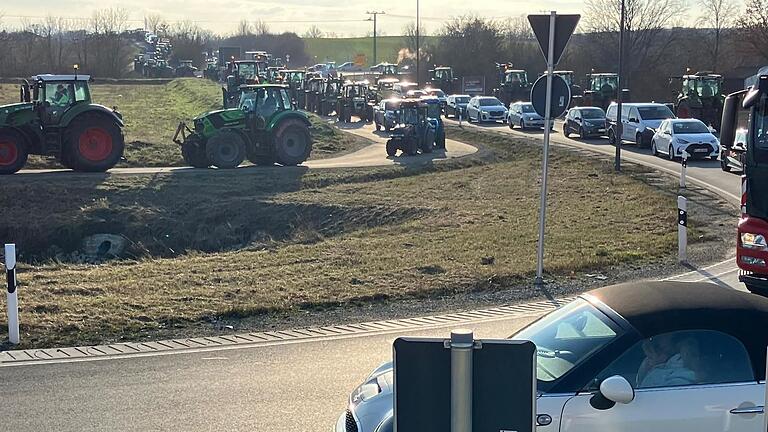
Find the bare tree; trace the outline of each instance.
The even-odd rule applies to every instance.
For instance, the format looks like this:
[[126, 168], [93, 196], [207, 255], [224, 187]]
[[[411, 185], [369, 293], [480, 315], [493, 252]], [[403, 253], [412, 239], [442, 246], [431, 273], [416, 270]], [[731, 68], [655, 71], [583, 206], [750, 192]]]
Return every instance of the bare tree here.
[[237, 25], [236, 36], [247, 36], [252, 34], [251, 25], [246, 19], [242, 19]]
[[711, 57], [711, 67], [716, 72], [719, 68], [721, 53], [721, 49], [724, 40], [728, 35], [729, 30], [732, 29], [736, 22], [736, 15], [738, 8], [735, 0], [699, 0], [699, 4], [702, 9], [702, 13], [697, 22], [699, 26], [707, 31], [708, 37], [705, 46]]
[[738, 19], [737, 25], [741, 31], [739, 32], [740, 38], [751, 51], [756, 54], [761, 56], [764, 60], [768, 60], [768, 0], [746, 0], [746, 10], [742, 16]]
[[256, 35], [263, 35], [271, 33], [269, 27], [266, 22], [260, 19], [254, 22], [251, 26], [252, 33]]
[[[625, 63], [629, 76], [641, 66], [644, 70], [654, 67], [662, 58], [675, 40], [667, 30], [677, 24], [686, 9], [685, 0], [625, 0], [625, 24], [626, 28], [625, 47], [627, 55]], [[593, 48], [605, 58], [618, 58], [620, 15], [621, 3], [613, 0], [585, 0], [585, 11], [582, 29], [595, 35], [596, 44]]]
[[145, 30], [149, 31], [154, 34], [159, 34], [160, 30], [168, 27], [168, 26], [164, 19], [161, 15], [157, 14], [150, 14], [145, 16], [144, 21], [145, 19], [145, 26], [146, 26]]
[[315, 25], [313, 25], [304, 33], [303, 38], [314, 39], [321, 38], [323, 37], [323, 33], [319, 27]]

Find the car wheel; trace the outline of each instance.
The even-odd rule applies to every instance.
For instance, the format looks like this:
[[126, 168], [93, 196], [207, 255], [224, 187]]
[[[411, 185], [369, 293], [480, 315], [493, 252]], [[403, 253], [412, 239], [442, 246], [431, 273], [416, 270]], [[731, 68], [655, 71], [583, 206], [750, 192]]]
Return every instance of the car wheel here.
[[656, 144], [655, 140], [653, 140], [652, 143], [652, 152], [653, 156], [659, 157], [659, 153]]
[[581, 128], [580, 126], [579, 131], [579, 135], [580, 139], [584, 139], [587, 138], [586, 134], [582, 126]]
[[673, 147], [671, 143], [668, 149], [668, 158], [670, 161], [674, 161], [675, 159], [675, 155]]
[[520, 127], [523, 131], [524, 129], [525, 131], [526, 127], [524, 119], [521, 118], [520, 121]]
[[509, 129], [514, 129], [514, 125], [512, 120], [511, 117], [508, 117], [507, 121]]
[[570, 137], [570, 133], [568, 128], [567, 123], [564, 123], [563, 128], [563, 133], [564, 137], [568, 138]]
[[608, 135], [608, 139], [610, 144], [614, 146], [616, 146], [616, 140], [615, 131], [614, 133], [613, 129], [610, 129]]
[[637, 135], [636, 133], [636, 141], [635, 143], [637, 148], [642, 148], [643, 146], [643, 142], [642, 135], [638, 133]]

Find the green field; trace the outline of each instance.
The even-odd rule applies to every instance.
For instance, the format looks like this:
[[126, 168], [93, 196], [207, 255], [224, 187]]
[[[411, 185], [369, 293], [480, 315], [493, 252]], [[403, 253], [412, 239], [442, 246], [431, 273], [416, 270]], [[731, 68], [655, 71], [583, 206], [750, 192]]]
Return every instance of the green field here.
[[[359, 38], [305, 38], [306, 50], [313, 62], [318, 63], [326, 61], [335, 61], [340, 64], [349, 61], [354, 61], [357, 54], [364, 54], [367, 61], [367, 66], [372, 65], [373, 57], [373, 37], [361, 37]], [[377, 38], [377, 62], [397, 62], [399, 51], [407, 46], [405, 36], [384, 36]], [[433, 35], [422, 37], [427, 45], [436, 39]]]

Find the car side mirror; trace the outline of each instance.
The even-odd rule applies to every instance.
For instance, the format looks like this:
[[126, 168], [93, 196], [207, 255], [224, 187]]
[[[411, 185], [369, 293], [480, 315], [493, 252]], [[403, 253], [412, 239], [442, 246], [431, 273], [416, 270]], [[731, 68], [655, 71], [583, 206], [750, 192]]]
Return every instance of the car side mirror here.
[[624, 376], [616, 375], [603, 380], [599, 387], [600, 394], [608, 400], [615, 403], [628, 404], [634, 400], [635, 396], [634, 389]]
[[576, 121], [580, 121], [583, 120], [579, 117], [575, 117], [574, 120]]
[[638, 120], [635, 118], [629, 118], [628, 122], [633, 123], [638, 123]]

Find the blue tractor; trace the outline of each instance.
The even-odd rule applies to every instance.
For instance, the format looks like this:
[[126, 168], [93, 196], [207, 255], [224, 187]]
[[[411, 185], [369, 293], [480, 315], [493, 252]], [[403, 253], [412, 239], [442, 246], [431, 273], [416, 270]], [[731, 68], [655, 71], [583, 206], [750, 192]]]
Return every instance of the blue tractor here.
[[435, 143], [435, 128], [432, 122], [428, 118], [428, 111], [429, 105], [420, 99], [406, 99], [401, 101], [400, 108], [400, 123], [394, 128], [386, 146], [387, 155], [391, 157], [396, 156], [398, 151], [411, 156], [417, 155], [420, 150], [422, 154], [432, 153]]
[[430, 124], [431, 123], [435, 130], [435, 135], [434, 144], [436, 149], [445, 149], [446, 143], [446, 136], [445, 129], [442, 117], [442, 106], [440, 100], [436, 97], [427, 96], [421, 99], [427, 106], [427, 118]]

